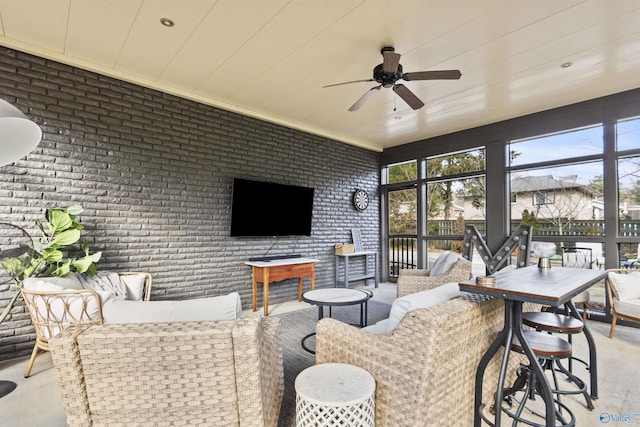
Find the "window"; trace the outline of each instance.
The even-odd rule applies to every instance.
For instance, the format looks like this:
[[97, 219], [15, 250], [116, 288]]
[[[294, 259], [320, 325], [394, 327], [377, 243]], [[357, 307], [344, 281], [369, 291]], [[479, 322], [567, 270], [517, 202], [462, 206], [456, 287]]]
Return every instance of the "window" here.
[[640, 118], [633, 118], [635, 119], [620, 120], [616, 126], [616, 143], [617, 151], [623, 151], [633, 149], [640, 149]]
[[513, 192], [511, 192], [510, 195], [510, 203], [514, 204], [518, 202], [518, 200], [517, 193]]
[[417, 179], [417, 161], [411, 161], [409, 162], [401, 163], [393, 165], [387, 166], [387, 183], [390, 184], [413, 181]]
[[532, 205], [535, 206], [551, 204], [555, 204], [555, 192], [551, 191], [538, 191], [533, 194], [533, 201]]
[[545, 135], [527, 139], [512, 141], [507, 144], [509, 166], [517, 166], [557, 160], [561, 160], [603, 153], [603, 133], [602, 126], [596, 126], [585, 128], [549, 135]]

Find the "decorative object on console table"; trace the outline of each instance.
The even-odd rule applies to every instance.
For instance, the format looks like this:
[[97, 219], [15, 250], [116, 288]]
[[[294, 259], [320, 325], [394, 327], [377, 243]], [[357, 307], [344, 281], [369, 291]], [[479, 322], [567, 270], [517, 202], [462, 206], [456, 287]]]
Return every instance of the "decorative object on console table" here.
[[309, 277], [310, 281], [310, 290], [314, 289], [314, 264], [319, 260], [301, 257], [289, 258], [272, 257], [272, 260], [254, 261], [249, 261], [244, 263], [252, 267], [252, 309], [255, 313], [257, 309], [257, 283], [262, 281], [263, 285], [264, 311], [264, 316], [268, 316], [268, 300], [269, 282], [275, 282], [297, 278], [298, 280], [298, 301], [302, 301], [302, 282], [304, 277]]
[[348, 244], [344, 243], [346, 244], [336, 244], [335, 247], [335, 254], [350, 254], [355, 252], [354, 245], [355, 244]]
[[353, 228], [355, 229], [351, 229], [352, 239], [354, 247], [355, 252], [361, 252], [363, 251], [363, 247], [361, 238], [361, 234], [359, 229]]

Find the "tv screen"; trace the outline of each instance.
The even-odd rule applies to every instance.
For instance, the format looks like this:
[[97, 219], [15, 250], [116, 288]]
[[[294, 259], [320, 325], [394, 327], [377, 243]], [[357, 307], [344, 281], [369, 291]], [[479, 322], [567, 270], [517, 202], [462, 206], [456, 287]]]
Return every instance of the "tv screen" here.
[[314, 188], [235, 178], [234, 177], [232, 193], [231, 220], [230, 235], [234, 237], [287, 236], [311, 235]]

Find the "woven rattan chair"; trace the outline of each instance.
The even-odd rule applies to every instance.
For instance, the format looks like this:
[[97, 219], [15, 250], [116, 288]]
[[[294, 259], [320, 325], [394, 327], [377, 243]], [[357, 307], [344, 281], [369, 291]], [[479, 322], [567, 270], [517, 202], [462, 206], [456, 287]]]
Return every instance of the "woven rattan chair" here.
[[[613, 338], [617, 320], [620, 319], [640, 323], [640, 300], [638, 299], [630, 301], [622, 301], [620, 300], [618, 291], [607, 274], [605, 282], [608, 299], [611, 305], [611, 313], [612, 317], [609, 337]], [[609, 269], [608, 272], [628, 274], [634, 272], [636, 273], [640, 270], [634, 269]]]
[[280, 319], [276, 317], [265, 318], [248, 316], [229, 321], [86, 325], [69, 327], [51, 339], [50, 346], [68, 425], [72, 427], [96, 425], [140, 426], [179, 425], [273, 427], [277, 425], [284, 388], [283, 358]]
[[[27, 369], [24, 376], [29, 377], [36, 358], [40, 351], [49, 351], [49, 340], [67, 327], [75, 324], [90, 325], [103, 323], [101, 300], [97, 292], [89, 289], [73, 289], [58, 291], [44, 291], [28, 290], [22, 287], [21, 292], [36, 332], [36, 340]], [[147, 301], [150, 299], [152, 279], [150, 273], [130, 272], [118, 272], [120, 276], [127, 275], [142, 274], [146, 277], [143, 292], [143, 300]]]
[[[409, 312], [391, 333], [375, 335], [334, 319], [326, 318], [318, 322], [316, 340], [316, 363], [346, 363], [361, 367], [372, 374], [376, 382], [375, 404], [377, 427], [403, 427], [426, 426], [453, 427], [473, 425], [475, 378], [477, 368], [481, 358], [504, 325], [504, 302], [499, 299], [490, 299], [466, 294], [461, 297], [430, 307]], [[503, 351], [501, 349], [489, 365], [484, 376], [483, 399], [486, 404], [493, 402]], [[513, 380], [519, 363], [525, 359], [513, 353], [509, 359], [510, 373], [506, 379], [507, 384]], [[525, 303], [526, 310], [539, 310], [539, 305]]]
[[448, 271], [441, 275], [435, 276], [431, 276], [431, 270], [417, 269], [400, 269], [399, 276], [397, 282], [397, 293], [399, 298], [409, 294], [431, 289], [446, 283], [453, 282], [461, 282], [470, 279], [472, 264], [470, 261], [460, 258]]

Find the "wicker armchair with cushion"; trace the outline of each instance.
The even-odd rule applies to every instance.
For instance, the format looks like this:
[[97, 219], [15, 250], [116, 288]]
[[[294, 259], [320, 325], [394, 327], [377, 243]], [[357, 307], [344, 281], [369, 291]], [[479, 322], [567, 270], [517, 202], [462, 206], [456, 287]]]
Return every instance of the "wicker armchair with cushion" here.
[[415, 269], [400, 269], [399, 276], [397, 282], [397, 289], [398, 297], [402, 297], [414, 293], [434, 288], [443, 284], [451, 282], [458, 283], [470, 279], [471, 275], [472, 263], [460, 257], [454, 253], [445, 252], [437, 259], [432, 268], [427, 270]]
[[609, 337], [613, 338], [617, 320], [619, 319], [636, 322], [640, 322], [640, 271], [633, 269], [610, 269], [605, 280], [607, 293], [611, 306], [612, 322]]
[[[346, 363], [361, 367], [371, 373], [376, 382], [375, 403], [377, 427], [416, 426], [473, 426], [475, 376], [479, 361], [503, 326], [504, 316], [504, 302], [499, 299], [490, 299], [466, 294], [428, 308], [421, 308], [408, 312], [391, 333], [373, 334], [333, 319], [325, 318], [318, 322], [316, 332], [316, 363]], [[490, 405], [495, 392], [502, 353], [501, 349], [485, 371], [483, 393], [483, 401]], [[522, 359], [519, 355], [511, 354], [509, 360], [510, 371], [505, 383], [510, 384], [515, 376], [515, 370]], [[539, 305], [525, 303], [525, 309], [532, 310], [539, 309]]]
[[264, 318], [247, 316], [237, 320], [193, 322], [122, 324], [110, 324], [87, 326], [71, 326], [51, 339], [50, 347], [69, 426], [112, 425], [183, 425], [276, 427], [284, 389], [280, 318], [275, 317]]
[[[39, 351], [49, 351], [49, 339], [70, 325], [77, 324], [91, 325], [103, 323], [102, 307], [105, 297], [105, 292], [83, 287], [83, 281], [91, 280], [74, 273], [70, 273], [62, 277], [28, 278], [24, 280], [21, 292], [36, 332], [36, 340], [26, 372], [24, 377], [29, 377], [37, 355]], [[120, 272], [115, 275], [118, 281], [122, 280], [122, 290], [127, 294], [126, 298], [149, 301], [152, 281], [150, 274], [135, 272]]]

